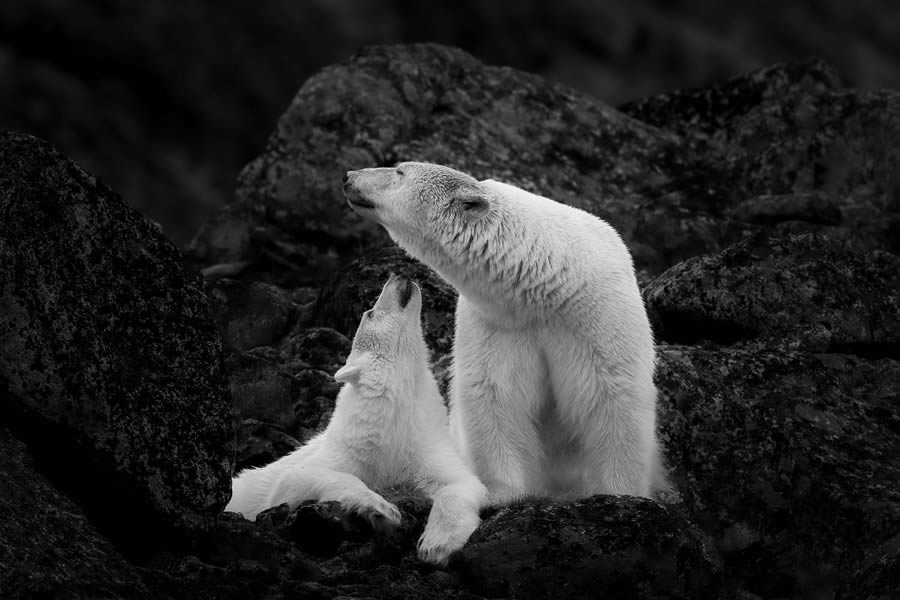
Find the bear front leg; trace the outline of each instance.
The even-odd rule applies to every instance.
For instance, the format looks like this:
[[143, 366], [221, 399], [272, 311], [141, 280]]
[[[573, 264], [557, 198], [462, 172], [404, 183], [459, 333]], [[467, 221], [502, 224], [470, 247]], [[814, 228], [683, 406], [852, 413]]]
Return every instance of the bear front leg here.
[[479, 511], [487, 495], [487, 489], [464, 463], [448, 439], [445, 443], [432, 448], [429, 455], [423, 464], [421, 478], [428, 482], [427, 490], [434, 501], [424, 532], [417, 543], [418, 554], [421, 560], [442, 566], [446, 565], [450, 555], [461, 549], [480, 523]]
[[489, 492], [488, 502], [492, 504], [506, 503], [536, 492], [540, 479], [542, 450], [536, 425], [549, 389], [546, 365], [531, 331], [497, 329], [491, 325], [460, 297], [457, 310], [456, 337], [454, 349], [453, 379], [451, 387], [451, 420], [453, 432], [462, 451]]

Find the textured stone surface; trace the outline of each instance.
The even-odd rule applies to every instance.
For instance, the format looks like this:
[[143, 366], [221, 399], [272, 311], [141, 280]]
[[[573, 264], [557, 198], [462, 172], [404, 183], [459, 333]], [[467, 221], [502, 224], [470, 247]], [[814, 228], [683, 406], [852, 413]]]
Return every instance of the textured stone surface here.
[[6, 600], [30, 600], [35, 598], [85, 600], [97, 598], [114, 599], [150, 599], [154, 597], [143, 584], [138, 574], [95, 529], [76, 505], [62, 495], [35, 469], [33, 461], [24, 444], [15, 439], [8, 430], [0, 426], [0, 596]]
[[836, 597], [842, 600], [890, 600], [897, 597], [900, 586], [900, 534], [873, 553], [864, 561], [863, 565], [839, 590]]
[[888, 359], [870, 361], [849, 355], [661, 346], [657, 379], [660, 392], [661, 437], [675, 480], [691, 517], [713, 536], [724, 557], [729, 574], [761, 597], [790, 596], [818, 584], [829, 592], [858, 566], [863, 556], [900, 532], [900, 362]]
[[227, 279], [216, 282], [209, 296], [215, 302], [213, 309], [225, 349], [239, 351], [249, 350], [261, 346], [273, 345], [287, 330], [298, 312], [297, 306], [282, 290], [274, 286], [259, 282], [254, 282], [246, 286], [241, 285], [236, 281]]
[[715, 552], [706, 548], [700, 534], [679, 514], [649, 500], [626, 497], [599, 496], [570, 504], [527, 503], [504, 508], [482, 525], [460, 554], [454, 566], [472, 589], [487, 597], [509, 597], [526, 599], [583, 598], [715, 598], [721, 589], [721, 573]]
[[31, 448], [47, 476], [66, 493], [72, 495], [105, 530], [143, 546], [138, 533], [159, 519], [170, 522], [192, 513], [215, 513], [227, 502], [233, 455], [233, 433], [221, 348], [200, 276], [182, 262], [181, 254], [148, 221], [128, 207], [113, 192], [42, 141], [24, 134], [0, 135], [0, 384], [3, 420]]
[[816, 352], [851, 352], [863, 355], [900, 357], [900, 257], [880, 251], [856, 251], [843, 242], [808, 234], [770, 238], [761, 234], [744, 240], [719, 254], [688, 259], [660, 275], [644, 291], [657, 339], [687, 343], [705, 339], [723, 343], [751, 340]]
[[352, 338], [356, 331], [362, 314], [372, 306], [380, 293], [383, 283], [393, 273], [402, 274], [416, 281], [422, 290], [423, 302], [422, 308], [423, 330], [429, 348], [437, 355], [442, 355], [451, 350], [454, 327], [454, 318], [457, 294], [455, 290], [428, 267], [410, 257], [398, 247], [391, 246], [371, 252], [348, 265], [323, 289], [313, 318], [318, 325], [333, 328]]
[[[373, 48], [308, 80], [281, 121], [266, 154], [246, 168], [237, 199], [196, 239], [192, 256], [205, 267], [215, 314], [202, 331], [226, 336], [226, 365], [239, 427], [238, 466], [260, 465], [283, 454], [327, 423], [339, 387], [331, 375], [345, 360], [357, 322], [391, 270], [419, 278], [426, 296], [425, 324], [438, 379], [447, 391], [454, 293], [429, 271], [391, 248], [381, 232], [356, 220], [339, 195], [341, 170], [409, 158], [443, 161], [479, 175], [502, 177], [590, 210], [614, 222], [634, 252], [659, 335], [662, 343], [658, 373], [661, 437], [681, 503], [666, 506], [627, 498], [598, 497], [574, 503], [527, 502], [502, 510], [488, 509], [470, 545], [443, 571], [419, 562], [414, 547], [428, 514], [429, 500], [407, 490], [383, 491], [402, 510], [403, 524], [393, 533], [376, 532], [329, 504], [273, 508], [256, 524], [231, 515], [189, 521], [173, 536], [138, 558], [145, 586], [158, 598], [457, 598], [573, 596], [742, 598], [890, 598], [897, 580], [896, 541], [900, 535], [900, 364], [897, 360], [897, 281], [895, 136], [898, 116], [895, 93], [846, 90], [828, 68], [816, 63], [768, 68], [710, 88], [668, 94], [614, 109], [515, 71], [483, 65], [459, 51], [432, 46]], [[38, 427], [6, 403], [0, 415], [11, 428], [44, 435], [33, 447], [37, 467], [76, 502], [84, 503], [58, 474], [71, 463], [54, 465], [56, 430]], [[182, 357], [208, 356], [203, 345], [182, 352], [180, 330], [169, 322], [165, 340], [178, 350], [165, 364], [143, 363], [151, 373], [169, 373]], [[49, 197], [68, 185], [50, 172], [30, 179], [28, 188]], [[116, 496], [133, 521], [152, 522], [152, 509]], [[200, 411], [188, 404], [165, 405], [189, 427]], [[118, 246], [95, 245], [91, 260], [119, 260]], [[46, 295], [31, 279], [15, 293], [37, 300]], [[152, 279], [132, 284], [150, 299], [161, 296]], [[220, 433], [215, 421], [196, 438], [211, 444]], [[115, 214], [117, 235], [134, 223], [128, 213]], [[147, 246], [150, 257], [171, 257], [169, 245]], [[87, 518], [103, 532], [105, 522], [86, 505]], [[177, 276], [166, 284], [174, 296], [184, 289]], [[89, 347], [76, 364], [90, 363], [98, 353]], [[126, 349], [145, 348], [130, 331]], [[104, 471], [82, 462], [80, 476]], [[129, 312], [107, 311], [123, 321]]]

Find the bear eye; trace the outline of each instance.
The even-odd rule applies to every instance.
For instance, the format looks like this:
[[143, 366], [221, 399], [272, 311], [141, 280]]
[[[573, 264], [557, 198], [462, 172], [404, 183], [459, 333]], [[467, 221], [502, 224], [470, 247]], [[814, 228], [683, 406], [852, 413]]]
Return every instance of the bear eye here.
[[401, 177], [405, 175], [405, 172], [401, 169], [398, 167], [396, 167], [396, 173], [401, 176]]

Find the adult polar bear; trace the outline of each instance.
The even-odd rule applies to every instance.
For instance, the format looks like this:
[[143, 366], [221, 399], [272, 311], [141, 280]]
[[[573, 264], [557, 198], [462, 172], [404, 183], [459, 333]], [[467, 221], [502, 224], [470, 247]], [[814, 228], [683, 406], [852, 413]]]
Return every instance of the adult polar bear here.
[[458, 290], [450, 419], [451, 432], [461, 452], [490, 491], [490, 503], [504, 503], [528, 495], [575, 498], [599, 494], [628, 494], [646, 497], [665, 484], [656, 435], [655, 351], [651, 330], [636, 280], [631, 255], [613, 227], [588, 213], [494, 180], [479, 181], [464, 173], [440, 165], [406, 162], [394, 168], [371, 168], [346, 173], [343, 192], [354, 211], [381, 224], [406, 252], [428, 265]]

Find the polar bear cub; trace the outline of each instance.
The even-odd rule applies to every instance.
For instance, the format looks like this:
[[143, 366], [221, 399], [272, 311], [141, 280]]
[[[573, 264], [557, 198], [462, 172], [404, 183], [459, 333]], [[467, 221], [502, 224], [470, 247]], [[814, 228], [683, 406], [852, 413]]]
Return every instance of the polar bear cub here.
[[462, 460], [450, 438], [447, 413], [428, 363], [428, 352], [420, 326], [421, 297], [419, 286], [404, 277], [391, 275], [372, 309], [364, 313], [346, 364], [333, 375], [344, 385], [339, 393], [333, 415], [326, 429], [294, 452], [262, 468], [243, 470], [233, 481], [233, 496], [226, 509], [254, 520], [260, 511], [286, 502], [293, 508], [306, 500], [339, 502], [344, 509], [361, 514], [378, 527], [398, 525], [401, 517], [397, 508], [371, 489], [410, 481], [424, 490], [434, 501], [426, 526], [417, 546], [420, 559], [443, 565], [452, 553], [460, 549], [480, 523], [479, 510], [488, 491]]
[[488, 488], [491, 503], [503, 503], [528, 495], [575, 499], [601, 493], [647, 496], [666, 487], [656, 434], [655, 349], [651, 329], [636, 280], [631, 255], [617, 232], [606, 222], [586, 212], [495, 180], [479, 181], [462, 172], [435, 164], [404, 162], [393, 168], [374, 168], [348, 172], [344, 180], [344, 193], [353, 211], [382, 225], [404, 250], [433, 269], [458, 290], [450, 416], [451, 432], [462, 454]]

